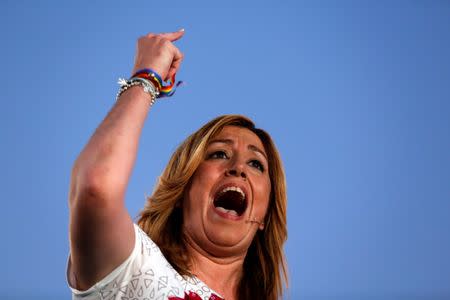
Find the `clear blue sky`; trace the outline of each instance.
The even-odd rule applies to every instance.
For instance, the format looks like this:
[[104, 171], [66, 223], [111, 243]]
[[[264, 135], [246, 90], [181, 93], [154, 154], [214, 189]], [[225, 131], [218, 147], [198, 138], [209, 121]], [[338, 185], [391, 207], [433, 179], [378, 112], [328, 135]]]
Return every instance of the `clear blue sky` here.
[[1, 228], [3, 268], [0, 274], [0, 299], [68, 299], [70, 294], [65, 282], [65, 268], [68, 252], [68, 216], [67, 195], [71, 166], [78, 153], [114, 102], [118, 77], [128, 76], [132, 67], [136, 38], [146, 33], [186, 29], [185, 37], [176, 43], [186, 56], [178, 77], [188, 82], [172, 99], [158, 102], [148, 117], [140, 146], [139, 156], [127, 194], [127, 207], [135, 217], [173, 150], [188, 134], [213, 117], [227, 113], [241, 113], [249, 116], [272, 134], [282, 155], [287, 172], [289, 201], [288, 218], [289, 239], [286, 248], [291, 277], [290, 299], [450, 299], [450, 1], [403, 1], [119, 1], [3, 1], [0, 14], [1, 142]]

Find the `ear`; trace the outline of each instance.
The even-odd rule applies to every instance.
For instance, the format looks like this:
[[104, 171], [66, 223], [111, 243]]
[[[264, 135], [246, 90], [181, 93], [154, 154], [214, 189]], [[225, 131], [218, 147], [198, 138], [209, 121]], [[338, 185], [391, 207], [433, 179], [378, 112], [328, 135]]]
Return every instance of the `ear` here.
[[259, 230], [264, 230], [265, 226], [265, 224], [263, 223], [259, 223], [259, 227], [258, 225]]
[[179, 199], [176, 203], [174, 207], [177, 208], [182, 208], [183, 206], [183, 199]]

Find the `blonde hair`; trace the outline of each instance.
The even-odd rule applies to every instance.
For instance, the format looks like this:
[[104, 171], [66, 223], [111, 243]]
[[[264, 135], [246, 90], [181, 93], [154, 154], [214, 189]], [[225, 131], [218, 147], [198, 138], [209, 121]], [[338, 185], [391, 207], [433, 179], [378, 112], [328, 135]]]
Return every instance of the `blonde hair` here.
[[138, 219], [138, 224], [160, 248], [165, 257], [180, 274], [191, 276], [189, 269], [189, 258], [186, 254], [186, 249], [183, 241], [181, 204], [184, 194], [195, 171], [204, 158], [207, 146], [212, 138], [216, 135], [226, 126], [236, 126], [246, 128], [255, 133], [260, 139], [265, 148], [269, 162], [269, 174], [272, 188], [264, 229], [257, 232], [244, 260], [243, 273], [238, 290], [238, 298], [243, 299], [267, 299], [274, 300], [281, 296], [288, 280], [287, 275], [287, 269], [283, 247], [287, 237], [287, 224], [286, 220], [287, 200], [285, 176], [280, 156], [269, 134], [263, 130], [255, 127], [254, 123], [247, 117], [239, 115], [225, 115], [213, 119], [187, 138], [174, 153], [166, 166], [152, 195], [148, 198], [145, 206]]

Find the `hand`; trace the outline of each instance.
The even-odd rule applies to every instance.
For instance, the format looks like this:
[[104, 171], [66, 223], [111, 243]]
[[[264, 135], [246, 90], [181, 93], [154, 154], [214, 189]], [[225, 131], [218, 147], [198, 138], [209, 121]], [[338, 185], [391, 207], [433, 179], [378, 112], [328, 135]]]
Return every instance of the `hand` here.
[[183, 29], [176, 32], [156, 34], [151, 33], [139, 38], [137, 44], [137, 49], [134, 68], [132, 74], [135, 74], [138, 70], [146, 68], [152, 69], [160, 75], [163, 80], [167, 81], [177, 72], [183, 59], [183, 55], [177, 47], [172, 43], [180, 38], [185, 34]]

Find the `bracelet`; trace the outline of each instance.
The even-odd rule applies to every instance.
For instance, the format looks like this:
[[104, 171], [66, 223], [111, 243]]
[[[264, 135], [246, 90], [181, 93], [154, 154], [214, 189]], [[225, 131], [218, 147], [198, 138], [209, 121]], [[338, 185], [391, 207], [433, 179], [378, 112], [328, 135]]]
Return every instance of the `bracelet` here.
[[158, 88], [159, 92], [158, 98], [167, 97], [171, 97], [175, 92], [178, 86], [184, 83], [181, 81], [176, 82], [175, 78], [176, 74], [174, 74], [169, 81], [165, 85], [160, 75], [152, 69], [147, 68], [143, 69], [137, 71], [131, 78], [142, 78], [146, 79], [150, 81]]
[[137, 71], [132, 77], [132, 78], [136, 77], [143, 78], [149, 80], [154, 83], [155, 86], [160, 90], [161, 90], [163, 82], [163, 81], [160, 75], [151, 69], [147, 69], [149, 68], [145, 69], [142, 69]]
[[118, 100], [122, 93], [126, 91], [128, 89], [134, 86], [140, 85], [143, 86], [145, 92], [150, 94], [151, 96], [150, 106], [152, 106], [159, 95], [159, 91], [152, 82], [146, 79], [137, 77], [133, 77], [132, 79], [126, 80], [122, 78], [119, 79], [118, 84], [121, 86], [118, 92], [116, 97], [116, 101]]

